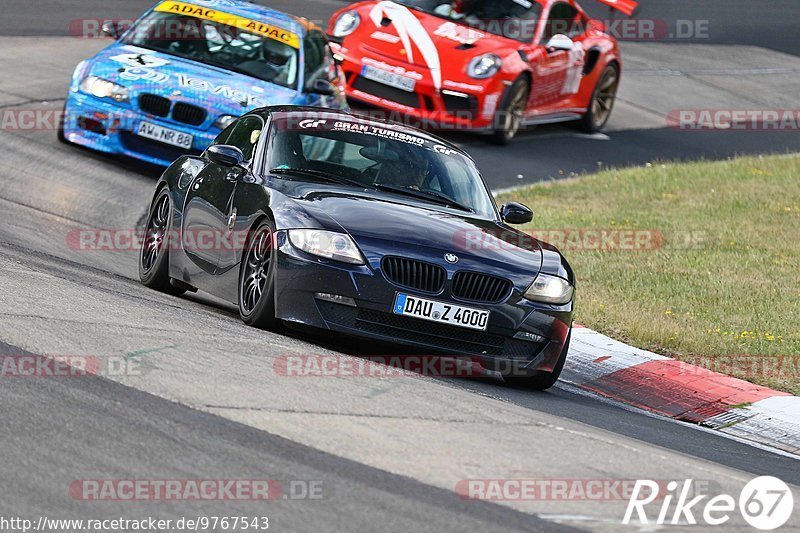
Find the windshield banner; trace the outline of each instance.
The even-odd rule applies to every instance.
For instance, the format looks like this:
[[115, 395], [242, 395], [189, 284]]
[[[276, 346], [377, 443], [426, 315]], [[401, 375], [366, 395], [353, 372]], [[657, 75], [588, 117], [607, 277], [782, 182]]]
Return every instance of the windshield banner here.
[[227, 25], [258, 35], [264, 36], [283, 43], [296, 49], [300, 49], [300, 41], [298, 35], [284, 29], [261, 22], [236, 15], [197, 5], [175, 1], [165, 1], [155, 7], [153, 11], [182, 15]]

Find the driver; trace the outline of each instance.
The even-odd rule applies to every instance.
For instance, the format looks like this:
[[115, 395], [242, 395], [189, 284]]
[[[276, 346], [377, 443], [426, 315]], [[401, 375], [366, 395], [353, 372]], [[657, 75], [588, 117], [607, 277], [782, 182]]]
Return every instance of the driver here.
[[378, 176], [377, 183], [418, 190], [422, 190], [425, 181], [428, 174], [429, 162], [426, 157], [423, 149], [402, 149], [396, 145], [382, 151], [383, 161]]

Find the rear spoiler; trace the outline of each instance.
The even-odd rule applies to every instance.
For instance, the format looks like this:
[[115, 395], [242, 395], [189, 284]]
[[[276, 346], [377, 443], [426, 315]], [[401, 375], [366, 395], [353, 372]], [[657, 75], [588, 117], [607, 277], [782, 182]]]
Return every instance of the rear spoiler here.
[[606, 5], [623, 13], [630, 17], [638, 14], [640, 7], [636, 1], [632, 0], [596, 0], [601, 3]]

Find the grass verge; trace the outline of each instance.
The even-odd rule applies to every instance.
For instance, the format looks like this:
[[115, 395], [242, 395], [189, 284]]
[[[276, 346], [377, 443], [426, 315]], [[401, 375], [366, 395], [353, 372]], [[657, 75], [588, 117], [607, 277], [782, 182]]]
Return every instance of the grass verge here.
[[649, 164], [645, 167], [605, 172], [569, 180], [543, 183], [501, 195], [498, 202], [519, 201], [529, 205], [535, 212], [534, 223], [521, 228], [557, 245], [572, 264], [577, 276], [577, 321], [611, 336], [649, 350], [778, 389], [800, 394], [800, 155], [732, 159], [727, 161], [678, 164]]

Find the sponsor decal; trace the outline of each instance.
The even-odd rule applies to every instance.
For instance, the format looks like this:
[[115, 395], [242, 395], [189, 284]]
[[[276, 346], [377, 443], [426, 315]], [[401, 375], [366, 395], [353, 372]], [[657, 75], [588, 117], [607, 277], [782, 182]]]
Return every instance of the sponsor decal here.
[[332, 131], [342, 131], [360, 133], [398, 141], [422, 147], [426, 145], [426, 140], [420, 137], [372, 125], [349, 122], [337, 121], [333, 126]]
[[[437, 153], [449, 156], [458, 153], [452, 149], [442, 145], [437, 145], [433, 146], [433, 151]], [[453, 264], [458, 262], [458, 257], [453, 254], [447, 254], [444, 256], [446, 261]]]
[[492, 118], [494, 115], [498, 105], [501, 93], [494, 93], [496, 94], [487, 95], [484, 101], [483, 107], [481, 113], [482, 118]]
[[247, 106], [261, 107], [269, 105], [267, 101], [259, 96], [252, 95], [240, 90], [233, 88], [228, 85], [217, 85], [210, 81], [199, 78], [190, 77], [184, 74], [178, 74], [179, 85], [183, 87], [187, 87], [219, 96], [237, 102], [245, 102]]
[[287, 30], [265, 23], [209, 8], [188, 3], [173, 1], [165, 1], [155, 7], [154, 11], [190, 16], [238, 28], [254, 34], [264, 36], [283, 43], [296, 49], [300, 49], [300, 40], [298, 35]]
[[443, 80], [443, 86], [448, 88], [477, 93], [481, 93], [484, 91], [484, 87], [480, 85], [464, 83], [451, 80]]
[[389, 1], [382, 1], [375, 6], [370, 13], [370, 17], [376, 27], [381, 27], [381, 23], [384, 18], [390, 19], [402, 42], [409, 62], [414, 64], [414, 46], [418, 49], [426, 65], [430, 70], [435, 89], [439, 91], [442, 83], [440, 57], [433, 41], [419, 20], [408, 8]]
[[143, 53], [128, 53], [110, 57], [111, 60], [133, 67], [137, 67], [156, 68], [170, 64], [168, 60], [155, 56]]
[[327, 124], [327, 120], [318, 120], [308, 119], [300, 122], [299, 124], [300, 128], [305, 129], [314, 128], [314, 129], [318, 128], [322, 125]]
[[370, 37], [374, 39], [386, 42], [393, 44], [396, 44], [400, 42], [400, 38], [399, 36], [380, 31], [375, 31]]
[[484, 33], [471, 28], [456, 24], [452, 22], [445, 22], [432, 32], [437, 36], [449, 39], [464, 45], [471, 45], [485, 37]]
[[564, 84], [561, 91], [563, 95], [572, 94], [576, 94], [579, 90], [585, 65], [585, 52], [581, 43], [573, 43], [573, 48], [569, 51], [568, 64]]
[[138, 81], [142, 80], [154, 83], [162, 84], [169, 80], [170, 76], [168, 74], [144, 67], [129, 67], [119, 73], [119, 78], [123, 80], [132, 81]]

